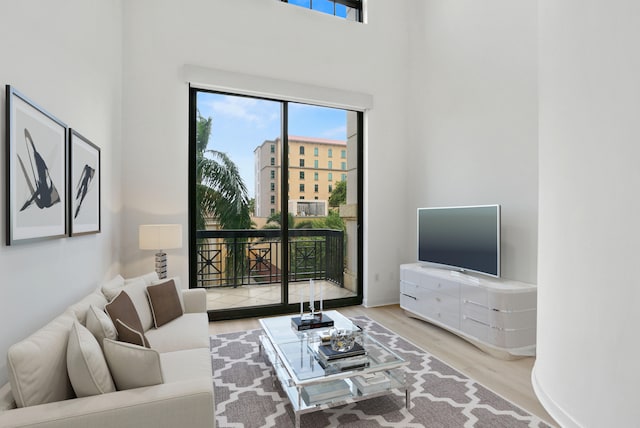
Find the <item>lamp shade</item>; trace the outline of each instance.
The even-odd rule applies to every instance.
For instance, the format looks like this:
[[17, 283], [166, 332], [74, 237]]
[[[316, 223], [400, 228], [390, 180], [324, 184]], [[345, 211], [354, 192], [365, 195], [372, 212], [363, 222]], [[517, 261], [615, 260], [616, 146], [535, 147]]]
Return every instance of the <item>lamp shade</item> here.
[[145, 250], [162, 250], [178, 248], [182, 247], [182, 224], [152, 224], [148, 225], [139, 225], [139, 248]]

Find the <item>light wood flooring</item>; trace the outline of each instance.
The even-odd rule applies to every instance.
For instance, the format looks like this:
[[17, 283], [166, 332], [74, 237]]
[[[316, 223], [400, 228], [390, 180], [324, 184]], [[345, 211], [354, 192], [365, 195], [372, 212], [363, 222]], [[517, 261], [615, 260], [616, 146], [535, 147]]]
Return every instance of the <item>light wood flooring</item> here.
[[[535, 359], [531, 357], [508, 361], [500, 360], [489, 355], [452, 333], [423, 321], [408, 317], [398, 305], [389, 305], [380, 307], [368, 308], [361, 306], [355, 306], [337, 309], [346, 316], [365, 315], [429, 352], [439, 359], [509, 400], [549, 423], [555, 425], [554, 421], [537, 400], [531, 384], [531, 372]], [[257, 318], [239, 320], [221, 321], [210, 323], [210, 334], [227, 333], [260, 328]]]

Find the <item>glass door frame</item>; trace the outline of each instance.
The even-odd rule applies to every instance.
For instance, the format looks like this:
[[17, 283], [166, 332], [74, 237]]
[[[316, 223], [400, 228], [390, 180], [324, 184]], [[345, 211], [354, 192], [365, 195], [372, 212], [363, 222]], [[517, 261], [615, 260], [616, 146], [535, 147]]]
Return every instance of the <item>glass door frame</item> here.
[[[282, 189], [288, 189], [289, 160], [288, 153], [288, 105], [292, 101], [212, 90], [189, 85], [189, 104], [188, 119], [189, 123], [188, 152], [188, 236], [189, 288], [197, 288], [197, 267], [196, 192], [196, 134], [197, 96], [198, 92], [206, 92], [224, 95], [253, 98], [281, 103], [281, 131], [282, 143], [280, 177]], [[363, 224], [364, 143], [363, 133], [364, 129], [364, 113], [360, 111], [355, 111], [357, 118], [357, 217], [357, 292], [355, 296], [324, 301], [324, 309], [330, 309], [363, 304], [363, 268], [364, 264], [363, 237]], [[258, 317], [299, 312], [299, 302], [293, 303], [288, 302], [288, 286], [289, 268], [288, 263], [282, 263], [283, 267], [281, 278], [281, 302], [275, 304], [218, 310], [208, 310], [209, 321]], [[281, 222], [281, 236], [282, 242], [288, 242], [289, 235], [288, 226], [288, 190], [287, 197], [282, 197], [280, 202]], [[281, 259], [288, 261], [288, 245], [282, 245]], [[322, 104], [308, 104], [322, 107]]]

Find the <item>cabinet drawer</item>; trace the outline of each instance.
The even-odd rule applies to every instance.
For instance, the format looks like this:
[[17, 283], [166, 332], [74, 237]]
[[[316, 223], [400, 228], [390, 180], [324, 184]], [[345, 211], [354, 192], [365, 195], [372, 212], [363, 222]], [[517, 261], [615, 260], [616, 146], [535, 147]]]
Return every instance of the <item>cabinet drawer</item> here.
[[463, 317], [466, 316], [487, 324], [490, 324], [490, 311], [487, 307], [479, 305], [474, 302], [467, 300], [463, 300], [461, 304], [461, 313]]
[[528, 310], [526, 311], [516, 311], [512, 312], [498, 311], [490, 311], [489, 325], [500, 328], [517, 329], [536, 328], [536, 310]]
[[448, 294], [455, 297], [459, 299], [460, 293], [460, 287], [457, 283], [435, 277], [430, 277], [424, 276], [420, 283], [421, 286], [430, 290]]
[[460, 328], [460, 316], [459, 299], [455, 297], [442, 293], [430, 291], [419, 294], [418, 301], [424, 311], [425, 315], [433, 319], [450, 327], [458, 329]]
[[400, 293], [403, 294], [407, 294], [416, 297], [418, 286], [417, 284], [404, 281], [400, 281]]
[[535, 292], [523, 293], [507, 293], [495, 292], [490, 293], [487, 307], [509, 311], [517, 311], [533, 309], [537, 309], [537, 295]]
[[401, 308], [417, 314], [421, 314], [420, 306], [416, 297], [405, 293], [400, 293], [400, 304]]
[[463, 316], [461, 322], [461, 330], [468, 335], [483, 342], [487, 342], [489, 335], [489, 329], [488, 325], [487, 325], [467, 316]]
[[489, 335], [488, 342], [496, 346], [506, 348], [518, 348], [533, 345], [536, 343], [536, 328], [520, 329], [501, 329], [493, 328], [489, 330]]

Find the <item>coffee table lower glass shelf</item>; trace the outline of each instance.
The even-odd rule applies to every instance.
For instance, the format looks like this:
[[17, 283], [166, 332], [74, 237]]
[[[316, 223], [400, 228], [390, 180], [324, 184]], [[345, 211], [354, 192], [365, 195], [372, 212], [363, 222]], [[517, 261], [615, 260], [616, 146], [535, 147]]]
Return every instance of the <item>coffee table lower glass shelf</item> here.
[[[300, 427], [300, 416], [305, 413], [313, 412], [391, 393], [394, 389], [405, 390], [405, 407], [410, 406], [410, 397], [404, 369], [407, 362], [399, 356], [364, 332], [359, 333], [358, 341], [366, 351], [366, 356], [358, 358], [357, 368], [349, 368], [349, 364], [332, 364], [323, 366], [319, 361], [318, 350], [321, 335], [326, 329], [309, 330], [302, 332], [293, 331], [290, 326], [290, 316], [260, 319], [264, 334], [260, 338], [260, 352], [266, 356], [271, 364], [273, 380], [278, 380], [291, 403], [295, 414], [295, 426]], [[356, 331], [357, 326], [336, 311], [326, 311], [333, 320], [343, 327], [348, 325]]]

